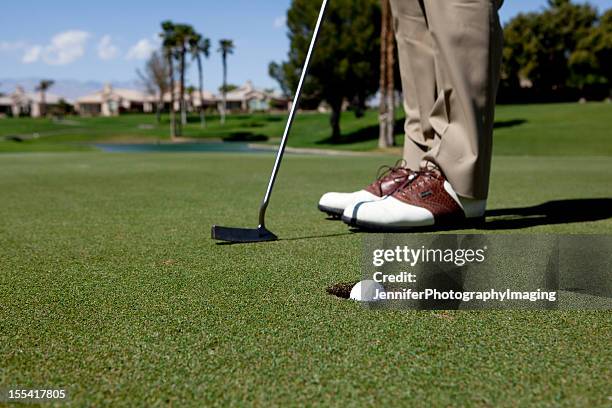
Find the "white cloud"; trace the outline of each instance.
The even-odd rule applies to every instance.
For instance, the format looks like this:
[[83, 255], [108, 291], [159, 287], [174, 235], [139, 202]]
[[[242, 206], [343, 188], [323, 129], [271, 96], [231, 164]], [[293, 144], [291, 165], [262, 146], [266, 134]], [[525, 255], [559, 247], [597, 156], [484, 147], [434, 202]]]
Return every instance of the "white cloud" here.
[[70, 64], [84, 55], [86, 43], [90, 36], [90, 34], [84, 31], [76, 30], [70, 30], [58, 34], [51, 38], [51, 43], [45, 47], [43, 54], [43, 59], [47, 64], [54, 65], [63, 65]]
[[129, 50], [126, 56], [126, 59], [140, 59], [140, 60], [148, 58], [152, 53], [158, 49], [158, 44], [151, 40], [145, 38], [140, 40], [133, 46]]
[[112, 43], [112, 39], [110, 35], [104, 35], [101, 39], [98, 44], [98, 55], [100, 59], [105, 60], [110, 60], [116, 58], [119, 54], [120, 51], [118, 47]]
[[28, 64], [36, 62], [40, 59], [43, 49], [43, 47], [39, 46], [32, 46], [27, 49], [24, 54], [22, 58], [22, 62], [25, 64]]
[[280, 16], [276, 18], [273, 23], [274, 28], [280, 29], [285, 27], [287, 22], [286, 16]]
[[70, 64], [84, 55], [86, 43], [90, 36], [88, 32], [77, 30], [69, 30], [55, 35], [51, 39], [49, 44], [45, 46], [39, 45], [34, 45], [27, 48], [22, 58], [22, 63], [33, 63], [41, 60], [47, 64], [52, 65], [63, 65]]
[[31, 64], [35, 62], [42, 61], [50, 65], [65, 65], [75, 61], [80, 58], [85, 54], [85, 46], [90, 36], [89, 32], [76, 30], [69, 30], [58, 34], [54, 35], [48, 45], [34, 45], [27, 47], [21, 61], [25, 64]]
[[0, 52], [12, 51], [22, 49], [26, 47], [26, 43], [22, 41], [17, 41], [13, 42], [7, 41], [0, 41]]

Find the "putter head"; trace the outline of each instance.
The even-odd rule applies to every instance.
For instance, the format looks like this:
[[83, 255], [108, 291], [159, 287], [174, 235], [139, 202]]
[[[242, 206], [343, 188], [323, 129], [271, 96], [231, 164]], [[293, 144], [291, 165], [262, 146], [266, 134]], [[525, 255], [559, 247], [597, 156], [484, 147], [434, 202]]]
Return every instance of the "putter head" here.
[[211, 232], [212, 239], [232, 243], [250, 243], [270, 241], [274, 241], [278, 239], [276, 235], [269, 231], [265, 227], [261, 227], [250, 229], [226, 227], [213, 225]]

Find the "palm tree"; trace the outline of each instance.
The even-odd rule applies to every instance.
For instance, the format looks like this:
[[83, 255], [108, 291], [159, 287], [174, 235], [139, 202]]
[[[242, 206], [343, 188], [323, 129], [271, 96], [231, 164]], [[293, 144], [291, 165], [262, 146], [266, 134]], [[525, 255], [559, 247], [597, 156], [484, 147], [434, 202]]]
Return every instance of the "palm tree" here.
[[202, 55], [203, 56], [208, 59], [210, 51], [210, 40], [197, 33], [191, 40], [190, 45], [190, 50], [193, 59], [197, 61], [199, 80], [199, 82], [200, 115], [201, 125], [202, 128], [206, 127], [204, 108], [203, 85]]
[[[192, 38], [196, 33], [192, 26], [185, 24], [176, 24], [170, 21], [164, 21], [162, 24], [162, 36], [164, 49], [169, 51], [166, 54], [170, 61], [178, 60], [179, 66], [179, 103], [181, 114], [181, 120], [178, 124], [178, 135], [182, 135], [182, 127], [187, 121], [185, 105], [185, 83], [186, 57], [188, 46]], [[172, 68], [171, 82], [174, 84], [174, 68]], [[175, 91], [174, 86], [172, 88], [172, 95]], [[172, 98], [174, 102], [174, 94]]]
[[190, 85], [185, 88], [186, 95], [189, 97], [189, 104], [192, 109], [195, 105], [194, 100], [194, 94], [196, 90], [196, 88], [195, 87]]
[[185, 82], [186, 60], [186, 56], [191, 39], [197, 34], [192, 26], [185, 24], [176, 24], [174, 27], [175, 37], [179, 62], [179, 69], [180, 81], [179, 86], [180, 98], [181, 120], [181, 124], [184, 125], [187, 123], [187, 119], [185, 101]]
[[41, 80], [35, 90], [40, 92], [40, 116], [46, 116], [46, 91], [54, 84], [54, 80], [48, 80], [45, 79]]
[[382, 22], [381, 20], [380, 73], [380, 97], [379, 120], [380, 131], [379, 134], [379, 147], [388, 147], [394, 145], [395, 107], [395, 45], [392, 16], [389, 0], [381, 0]]
[[395, 106], [396, 101], [395, 94], [396, 51], [395, 36], [393, 26], [393, 18], [390, 7], [389, 5], [388, 25], [389, 29], [387, 33], [387, 96], [388, 100], [387, 105], [388, 105], [387, 128], [387, 140], [390, 147], [395, 145], [394, 135], [395, 125], [395, 115], [396, 111]]
[[219, 42], [219, 47], [218, 52], [220, 52], [222, 56], [223, 70], [223, 77], [222, 98], [221, 119], [221, 123], [224, 124], [227, 104], [226, 105], [227, 83], [227, 57], [229, 54], [233, 54], [234, 46], [233, 41], [228, 39], [221, 39]]
[[170, 107], [169, 111], [170, 115], [170, 132], [171, 140], [174, 141], [177, 135], [176, 129], [177, 130], [175, 110], [175, 85], [174, 62], [176, 46], [176, 38], [174, 32], [175, 25], [169, 21], [165, 21], [161, 24], [163, 32], [159, 35], [162, 37], [162, 46], [168, 65], [169, 82], [170, 92]]

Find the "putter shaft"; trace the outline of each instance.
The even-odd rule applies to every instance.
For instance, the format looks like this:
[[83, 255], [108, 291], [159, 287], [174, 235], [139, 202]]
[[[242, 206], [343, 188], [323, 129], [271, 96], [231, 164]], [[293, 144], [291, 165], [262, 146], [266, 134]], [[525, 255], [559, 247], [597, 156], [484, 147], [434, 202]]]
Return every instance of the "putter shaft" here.
[[313, 33], [298, 85], [290, 110], [281, 142], [276, 158], [265, 195], [260, 207], [259, 216], [259, 228], [265, 228], [265, 216], [272, 192], [284, 154], [288, 138], [302, 94], [302, 90], [307, 74], [311, 59], [318, 37], [327, 6], [328, 0], [323, 0], [317, 21]]
[[276, 240], [277, 236], [265, 228], [265, 218], [266, 212], [286, 147], [287, 141], [301, 98], [303, 85], [305, 81], [312, 56], [317, 40], [327, 6], [328, 0], [323, 0], [319, 14], [313, 33], [310, 44], [291, 107], [283, 135], [269, 181], [266, 192], [260, 207], [259, 214], [259, 225], [257, 229], [230, 228], [213, 225], [211, 235], [213, 239], [229, 242], [239, 243], [269, 241]]

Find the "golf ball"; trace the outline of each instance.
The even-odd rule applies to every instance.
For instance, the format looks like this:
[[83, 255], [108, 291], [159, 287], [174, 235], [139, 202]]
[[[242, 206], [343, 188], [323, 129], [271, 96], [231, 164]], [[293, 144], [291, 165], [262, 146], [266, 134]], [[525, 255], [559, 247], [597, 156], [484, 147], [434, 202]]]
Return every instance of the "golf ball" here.
[[379, 283], [372, 280], [364, 280], [357, 283], [352, 289], [350, 295], [350, 299], [361, 302], [366, 302], [377, 301], [379, 293], [385, 291], [384, 287]]

